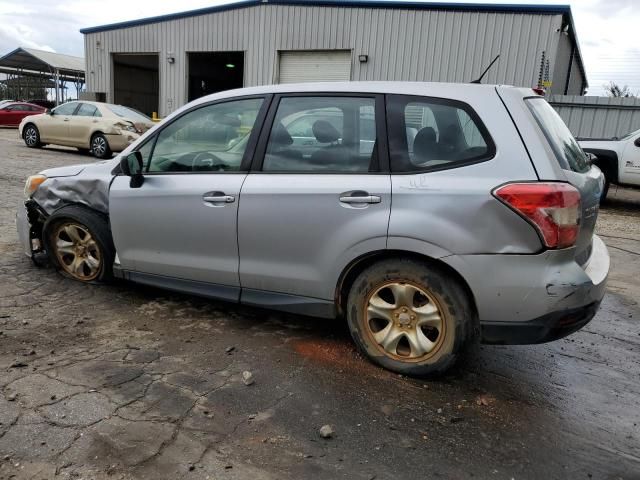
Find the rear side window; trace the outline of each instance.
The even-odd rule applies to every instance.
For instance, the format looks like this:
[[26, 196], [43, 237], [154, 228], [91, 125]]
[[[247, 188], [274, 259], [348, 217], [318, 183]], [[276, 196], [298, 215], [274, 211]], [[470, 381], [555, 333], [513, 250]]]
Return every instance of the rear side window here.
[[391, 157], [391, 169], [394, 173], [417, 172], [453, 168], [490, 159], [495, 155], [495, 146], [487, 130], [471, 107], [461, 102], [450, 100], [424, 97], [390, 96], [387, 104], [389, 131], [389, 145]]
[[553, 151], [560, 165], [563, 169], [583, 173], [589, 170], [589, 166], [585, 154], [561, 118], [557, 113], [543, 98], [536, 97], [524, 99], [526, 103], [547, 140]]
[[95, 116], [97, 109], [94, 105], [83, 103], [82, 103], [77, 111], [75, 115], [78, 116]]
[[311, 173], [344, 172], [349, 173], [368, 172], [374, 168], [374, 148], [376, 141], [375, 98], [338, 96], [304, 97], [285, 97], [280, 100], [268, 141], [262, 169], [266, 172], [294, 172]]

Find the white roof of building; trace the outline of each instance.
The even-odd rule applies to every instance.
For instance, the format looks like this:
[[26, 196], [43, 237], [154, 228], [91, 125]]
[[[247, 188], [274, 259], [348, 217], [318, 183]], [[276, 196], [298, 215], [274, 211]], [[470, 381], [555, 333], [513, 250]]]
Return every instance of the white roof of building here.
[[83, 57], [79, 57], [40, 50], [20, 47], [5, 55], [0, 58], [0, 67], [8, 67], [34, 71], [51, 71], [58, 70], [63, 74], [69, 75], [78, 74], [84, 75], [85, 67], [85, 62]]

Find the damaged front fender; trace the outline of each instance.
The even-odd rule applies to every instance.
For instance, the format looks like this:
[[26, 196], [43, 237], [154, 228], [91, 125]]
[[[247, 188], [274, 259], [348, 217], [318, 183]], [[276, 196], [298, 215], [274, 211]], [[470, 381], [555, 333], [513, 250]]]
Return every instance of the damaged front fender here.
[[114, 166], [118, 164], [117, 157], [114, 159], [85, 166], [77, 175], [69, 176], [58, 176], [56, 170], [43, 172], [49, 177], [34, 193], [31, 198], [47, 215], [51, 215], [57, 210], [67, 205], [74, 204], [79, 204], [108, 215], [108, 204], [109, 188], [114, 176], [111, 172]]

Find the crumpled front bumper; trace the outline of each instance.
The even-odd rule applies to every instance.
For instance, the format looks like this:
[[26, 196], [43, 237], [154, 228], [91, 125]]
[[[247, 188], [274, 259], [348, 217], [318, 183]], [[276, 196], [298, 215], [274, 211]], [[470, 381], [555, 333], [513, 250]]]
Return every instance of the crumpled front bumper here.
[[27, 256], [31, 258], [32, 256], [31, 231], [31, 226], [28, 217], [27, 209], [24, 203], [21, 203], [18, 207], [16, 214], [16, 225], [19, 239], [22, 249]]

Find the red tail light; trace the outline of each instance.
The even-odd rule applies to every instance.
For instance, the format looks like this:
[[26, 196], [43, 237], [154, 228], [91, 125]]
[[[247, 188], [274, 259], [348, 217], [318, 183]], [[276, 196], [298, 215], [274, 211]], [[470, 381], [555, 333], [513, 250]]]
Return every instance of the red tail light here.
[[580, 204], [581, 200], [579, 191], [571, 185], [564, 183], [514, 183], [505, 185], [493, 191], [494, 196], [528, 220], [537, 230], [545, 246], [556, 249], [569, 247], [574, 245], [578, 237], [581, 209]]

